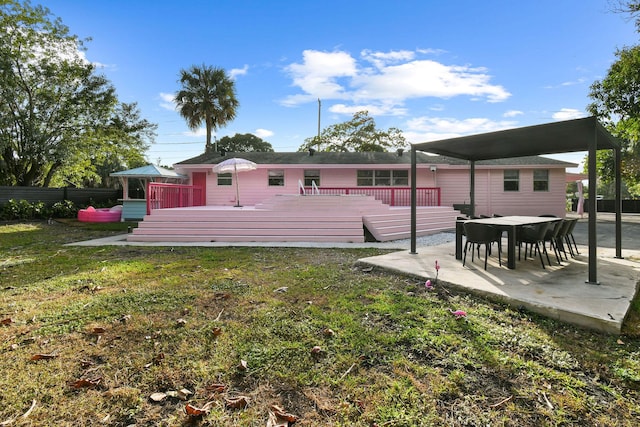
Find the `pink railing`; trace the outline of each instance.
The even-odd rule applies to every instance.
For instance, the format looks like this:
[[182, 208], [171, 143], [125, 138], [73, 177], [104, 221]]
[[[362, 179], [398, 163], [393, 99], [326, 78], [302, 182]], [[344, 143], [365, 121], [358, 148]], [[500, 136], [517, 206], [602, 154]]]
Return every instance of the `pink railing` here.
[[[350, 194], [359, 195], [369, 195], [382, 202], [391, 206], [411, 206], [411, 187], [318, 187], [319, 194], [330, 195], [346, 195]], [[416, 190], [416, 206], [441, 206], [441, 201], [440, 188], [436, 187], [418, 187]], [[306, 194], [313, 194], [311, 187], [305, 187]]]
[[182, 207], [203, 206], [203, 199], [202, 188], [199, 186], [193, 186], [176, 184], [154, 183], [149, 183], [147, 187], [147, 214], [150, 214], [152, 210], [157, 209]]

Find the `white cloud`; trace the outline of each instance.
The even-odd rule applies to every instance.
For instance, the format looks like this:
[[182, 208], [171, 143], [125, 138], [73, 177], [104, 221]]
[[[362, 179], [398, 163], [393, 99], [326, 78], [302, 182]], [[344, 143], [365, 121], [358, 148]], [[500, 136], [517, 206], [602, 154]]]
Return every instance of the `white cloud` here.
[[253, 134], [260, 138], [266, 138], [270, 137], [274, 135], [274, 132], [266, 129], [264, 129], [258, 128], [260, 129], [256, 129], [253, 133], [255, 133]]
[[510, 111], [506, 111], [503, 115], [503, 117], [516, 117], [516, 116], [524, 114], [522, 111], [516, 110], [508, 110]]
[[161, 101], [160, 104], [161, 107], [170, 111], [175, 111], [176, 109], [175, 98], [174, 94], [170, 93], [159, 92], [159, 97]]
[[383, 115], [388, 115], [399, 116], [406, 115], [408, 109], [390, 105], [384, 105], [362, 104], [356, 105], [334, 104], [329, 107], [328, 111], [333, 113], [351, 115], [361, 111], [367, 111], [370, 116]]
[[235, 79], [238, 76], [242, 75], [246, 75], [249, 69], [249, 67], [246, 63], [243, 68], [238, 69], [238, 68], [231, 69], [229, 73], [231, 79]]
[[409, 142], [416, 143], [452, 138], [467, 135], [491, 132], [516, 127], [516, 122], [512, 121], [495, 121], [485, 118], [472, 118], [466, 119], [427, 117], [421, 117], [407, 121], [407, 127], [408, 131], [402, 132]]
[[326, 100], [340, 100], [363, 104], [380, 105], [386, 110], [393, 111], [409, 99], [431, 97], [445, 99], [458, 96], [467, 96], [492, 102], [505, 101], [511, 94], [501, 86], [490, 83], [491, 77], [485, 68], [445, 64], [434, 60], [416, 58], [420, 54], [425, 54], [425, 50], [378, 52], [366, 50], [361, 52], [360, 62], [344, 51], [326, 52], [304, 50], [302, 63], [293, 63], [285, 68], [293, 80], [293, 85], [299, 88], [302, 92], [286, 98], [282, 103], [290, 106], [313, 101], [319, 98]]
[[363, 59], [372, 63], [378, 68], [382, 68], [388, 64], [399, 63], [413, 60], [415, 57], [415, 52], [404, 50], [400, 51], [382, 52], [375, 52], [368, 50], [364, 50], [361, 52], [361, 56]]
[[305, 93], [287, 97], [283, 102], [286, 105], [293, 105], [313, 101], [319, 98], [324, 99], [348, 99], [349, 96], [344, 87], [337, 80], [346, 77], [353, 77], [357, 75], [356, 61], [346, 52], [325, 52], [306, 50], [303, 53], [303, 62], [290, 64], [285, 70], [293, 78], [293, 85], [299, 87]]
[[559, 121], [575, 119], [586, 117], [586, 113], [576, 109], [567, 108], [563, 108], [559, 111], [554, 113], [552, 116], [553, 119]]

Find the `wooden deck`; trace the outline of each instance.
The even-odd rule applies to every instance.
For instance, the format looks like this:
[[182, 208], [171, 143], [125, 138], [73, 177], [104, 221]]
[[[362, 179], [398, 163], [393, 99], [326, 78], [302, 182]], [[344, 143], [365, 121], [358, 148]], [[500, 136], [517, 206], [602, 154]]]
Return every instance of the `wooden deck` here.
[[[273, 197], [258, 205], [241, 207], [217, 206], [204, 206], [153, 210], [126, 239], [133, 242], [209, 242], [213, 241], [230, 242], [362, 242], [366, 240], [388, 241], [410, 237], [410, 208], [392, 208], [370, 196], [348, 195], [315, 195], [311, 196], [283, 195]], [[417, 210], [417, 236], [455, 229], [455, 219], [459, 212], [450, 207], [424, 207]]]

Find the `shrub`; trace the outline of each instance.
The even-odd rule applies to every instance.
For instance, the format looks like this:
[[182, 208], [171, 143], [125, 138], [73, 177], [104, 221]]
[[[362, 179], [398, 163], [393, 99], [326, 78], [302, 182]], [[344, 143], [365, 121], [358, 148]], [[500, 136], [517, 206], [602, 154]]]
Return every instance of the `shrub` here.
[[11, 199], [0, 207], [0, 218], [4, 220], [18, 220], [41, 219], [47, 219], [51, 217], [60, 218], [72, 218], [76, 216], [78, 209], [72, 201], [66, 200], [54, 203], [52, 206], [47, 206], [43, 201], [38, 201], [32, 203], [26, 200], [19, 200]]
[[53, 204], [50, 209], [50, 216], [56, 218], [73, 218], [77, 216], [78, 209], [76, 205], [72, 201], [68, 200], [63, 200], [65, 201], [60, 201]]
[[33, 211], [32, 205], [28, 201], [24, 200], [20, 200], [10, 199], [2, 208], [2, 218], [7, 220], [20, 219], [31, 219]]

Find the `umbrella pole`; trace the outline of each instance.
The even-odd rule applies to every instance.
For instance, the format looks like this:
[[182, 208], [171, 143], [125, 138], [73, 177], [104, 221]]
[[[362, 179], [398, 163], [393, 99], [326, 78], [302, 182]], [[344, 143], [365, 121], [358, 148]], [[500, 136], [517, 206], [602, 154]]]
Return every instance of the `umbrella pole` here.
[[236, 185], [236, 203], [235, 207], [241, 207], [239, 199], [239, 188], [238, 177], [237, 168], [234, 164], [235, 177]]

